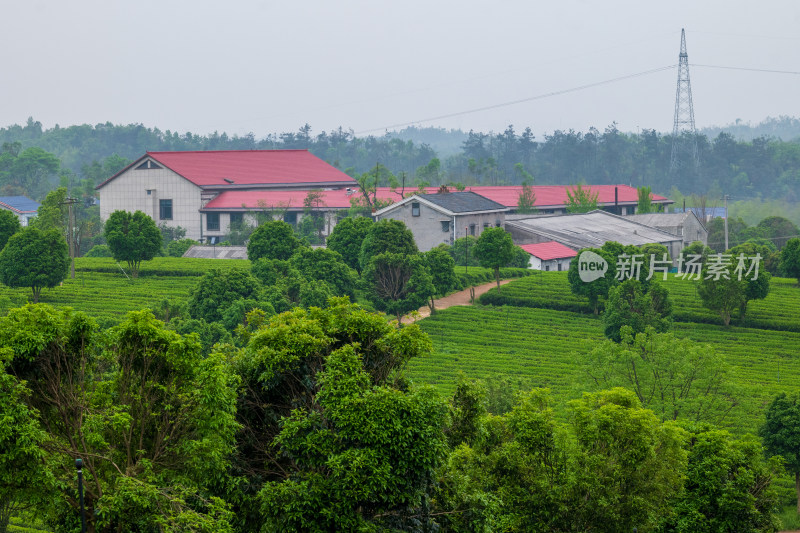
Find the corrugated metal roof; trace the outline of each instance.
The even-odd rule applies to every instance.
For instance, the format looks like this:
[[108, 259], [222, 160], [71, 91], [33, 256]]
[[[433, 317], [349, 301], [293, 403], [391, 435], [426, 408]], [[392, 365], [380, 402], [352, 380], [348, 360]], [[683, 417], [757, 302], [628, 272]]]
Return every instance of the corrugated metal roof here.
[[601, 247], [605, 242], [615, 241], [625, 245], [641, 245], [649, 243], [665, 243], [682, 240], [681, 238], [673, 235], [601, 210], [597, 210], [589, 213], [565, 215], [536, 217], [508, 222], [506, 224], [558, 242], [576, 250], [588, 247]]
[[7, 209], [20, 213], [32, 213], [37, 211], [41, 204], [25, 196], [6, 196], [4, 197], [0, 197], [0, 206]]
[[196, 185], [203, 187], [235, 188], [240, 186], [267, 185], [295, 185], [336, 183], [357, 184], [353, 178], [305, 150], [253, 150], [247, 151], [235, 150], [226, 151], [148, 152], [131, 165], [97, 187], [101, 187], [148, 157], [175, 172]]
[[555, 241], [542, 242], [544, 243], [520, 245], [521, 248], [532, 255], [542, 260], [549, 260], [573, 257], [577, 256], [577, 252], [574, 250]]
[[678, 226], [682, 224], [687, 217], [691, 215], [691, 211], [684, 213], [656, 213], [640, 214], [626, 215], [625, 218], [652, 227], [661, 227]]

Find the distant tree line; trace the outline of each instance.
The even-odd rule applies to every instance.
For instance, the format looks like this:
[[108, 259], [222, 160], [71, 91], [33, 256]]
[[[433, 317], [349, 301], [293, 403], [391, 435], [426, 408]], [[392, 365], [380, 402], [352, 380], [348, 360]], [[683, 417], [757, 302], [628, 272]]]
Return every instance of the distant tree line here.
[[[602, 131], [592, 127], [586, 132], [556, 130], [537, 139], [529, 127], [519, 132], [512, 124], [501, 133], [468, 132], [418, 128], [377, 136], [357, 137], [352, 130], [340, 128], [316, 133], [308, 123], [295, 131], [257, 137], [252, 133], [241, 136], [223, 133], [199, 134], [149, 128], [140, 124], [116, 125], [112, 123], [46, 128], [30, 117], [26, 124], [0, 128], [0, 145], [4, 146], [0, 160], [0, 188], [40, 197], [56, 184], [80, 186], [85, 179], [95, 185], [147, 150], [307, 149], [322, 159], [356, 177], [381, 165], [400, 181], [412, 186], [422, 184], [437, 185], [450, 182], [470, 184], [520, 184], [534, 176], [536, 184], [607, 184], [626, 183], [636, 186], [648, 185], [663, 195], [675, 188], [685, 194], [706, 194], [715, 198], [727, 193], [735, 198], [778, 198], [791, 201], [800, 200], [800, 141], [786, 141], [767, 134], [743, 141], [722, 130], [713, 137], [697, 134], [700, 167], [676, 174], [669, 173], [672, 137], [647, 128], [636, 134], [621, 132], [614, 122]], [[40, 153], [27, 153], [33, 146], [55, 156], [62, 164], [55, 167]], [[20, 164], [32, 158], [35, 164], [30, 168]]]

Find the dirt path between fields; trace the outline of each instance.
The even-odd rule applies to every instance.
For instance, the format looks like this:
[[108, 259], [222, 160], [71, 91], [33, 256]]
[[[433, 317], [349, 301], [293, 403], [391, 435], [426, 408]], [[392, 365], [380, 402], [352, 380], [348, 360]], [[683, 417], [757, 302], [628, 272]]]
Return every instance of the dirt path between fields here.
[[[449, 308], [447, 307], [458, 306], [471, 305], [471, 299], [470, 288], [453, 293], [445, 297], [435, 300], [435, 310], [441, 310]], [[497, 286], [497, 282], [494, 281], [473, 287], [475, 300], [491, 289]], [[427, 305], [418, 310], [419, 316], [416, 320], [430, 316], [430, 309]], [[402, 324], [414, 323], [414, 319], [407, 315], [402, 318]], [[512, 279], [500, 280], [500, 285], [504, 285], [514, 280]]]

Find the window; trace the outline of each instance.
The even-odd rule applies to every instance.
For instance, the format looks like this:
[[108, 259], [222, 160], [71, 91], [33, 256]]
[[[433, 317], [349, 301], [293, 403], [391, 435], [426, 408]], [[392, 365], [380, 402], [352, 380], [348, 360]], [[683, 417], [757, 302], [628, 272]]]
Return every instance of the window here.
[[420, 215], [420, 204], [417, 202], [412, 202], [411, 205], [412, 212], [412, 216], [417, 217], [421, 216]]
[[490, 225], [488, 222], [486, 222], [483, 224], [483, 228], [485, 229], [488, 229]]
[[442, 232], [449, 232], [450, 230], [450, 221], [441, 221]]
[[230, 226], [233, 227], [239, 227], [242, 225], [243, 221], [243, 213], [239, 212], [233, 212], [229, 214], [230, 218]]
[[495, 222], [495, 227], [501, 227], [501, 222], [498, 218]]
[[560, 271], [562, 271], [562, 265], [559, 261], [558, 263], [557, 270]]
[[207, 228], [205, 228], [209, 231], [218, 231], [220, 228], [220, 224], [219, 219], [220, 221], [219, 213], [206, 213]]
[[470, 224], [469, 227], [470, 234], [471, 236], [475, 236], [476, 232], [476, 224]]
[[545, 271], [550, 271], [550, 266], [549, 264], [545, 266]]
[[173, 207], [171, 199], [160, 199], [159, 202], [159, 218], [162, 220], [173, 220]]
[[284, 222], [288, 223], [294, 226], [295, 225], [297, 224], [297, 212], [286, 212], [283, 217]]

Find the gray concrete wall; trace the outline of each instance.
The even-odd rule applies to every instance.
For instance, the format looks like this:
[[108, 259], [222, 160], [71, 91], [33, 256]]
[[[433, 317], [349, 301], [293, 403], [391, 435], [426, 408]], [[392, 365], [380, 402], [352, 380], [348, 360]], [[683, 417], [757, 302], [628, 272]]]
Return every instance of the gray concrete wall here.
[[[412, 232], [417, 245], [420, 251], [428, 251], [441, 244], [452, 245], [455, 238], [461, 238], [470, 234], [470, 227], [474, 224], [474, 235], [478, 238], [486, 227], [495, 227], [499, 223], [499, 227], [503, 227], [505, 218], [505, 212], [451, 217], [420, 202], [419, 205], [420, 209], [419, 216], [412, 216], [412, 201], [391, 210], [379, 217], [379, 219], [390, 219], [402, 221]], [[442, 222], [448, 222], [448, 231], [443, 231]]]

